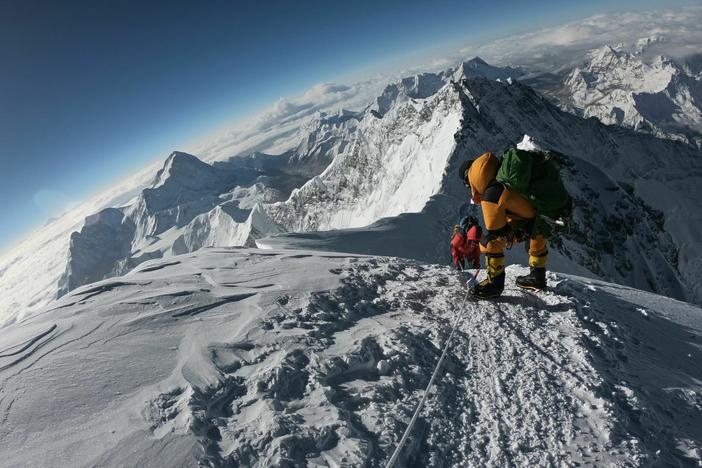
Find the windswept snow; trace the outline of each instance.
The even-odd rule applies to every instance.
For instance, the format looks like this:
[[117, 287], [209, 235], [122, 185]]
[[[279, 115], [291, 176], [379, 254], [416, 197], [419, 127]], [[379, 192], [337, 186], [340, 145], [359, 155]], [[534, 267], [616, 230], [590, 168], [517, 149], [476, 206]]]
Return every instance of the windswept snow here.
[[[0, 327], [33, 313], [54, 300], [60, 289], [59, 280], [65, 271], [70, 244], [71, 233], [82, 230], [86, 218], [105, 208], [115, 208], [130, 204], [143, 189], [150, 186], [156, 173], [163, 165], [162, 159], [103, 190], [49, 224], [33, 232], [13, 247], [0, 253]], [[285, 154], [307, 140], [307, 124], [312, 120], [319, 120], [322, 115], [343, 115], [348, 112], [340, 109], [361, 110], [387, 85], [385, 80], [374, 79], [350, 85], [324, 83], [314, 87], [301, 96], [282, 99], [257, 114], [228, 126], [192, 144], [189, 150], [207, 162], [223, 161], [235, 156], [247, 156], [253, 153]], [[333, 127], [327, 132], [318, 132], [318, 143], [333, 143]], [[317, 148], [311, 148], [310, 154], [318, 154]]]
[[[447, 268], [392, 258], [306, 252], [211, 248], [192, 254], [144, 263], [128, 275], [79, 288], [42, 313], [5, 328], [0, 336], [0, 455], [5, 466], [382, 466], [394, 449], [433, 370], [464, 293], [464, 279]], [[411, 466], [538, 466], [555, 465], [608, 466], [694, 465], [702, 460], [702, 348], [701, 308], [621, 286], [569, 276], [549, 275], [551, 291], [533, 295], [513, 288], [514, 277], [525, 269], [509, 267], [505, 297], [493, 302], [469, 302], [444, 368], [400, 460]]]

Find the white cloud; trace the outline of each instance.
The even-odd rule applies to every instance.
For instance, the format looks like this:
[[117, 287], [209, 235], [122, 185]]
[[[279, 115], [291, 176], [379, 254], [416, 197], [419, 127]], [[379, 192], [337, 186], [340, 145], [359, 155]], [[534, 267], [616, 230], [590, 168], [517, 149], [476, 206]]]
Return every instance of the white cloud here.
[[334, 113], [341, 109], [354, 110], [361, 110], [376, 96], [381, 92], [388, 80], [378, 77], [350, 85], [334, 83], [321, 83], [314, 86], [301, 95], [290, 98], [281, 98], [272, 105], [262, 111], [212, 134], [191, 145], [187, 150], [206, 160], [226, 159], [233, 156], [250, 154], [255, 151], [260, 151], [274, 154], [281, 153], [296, 146], [300, 138], [299, 129], [318, 112]]
[[666, 40], [650, 45], [651, 53], [661, 53], [675, 57], [698, 53], [702, 48], [702, 7], [690, 7], [685, 9], [633, 12], [592, 16], [580, 20], [462, 48], [453, 53], [435, 54], [417, 61], [354, 84], [320, 83], [299, 96], [280, 99], [272, 105], [258, 113], [213, 133], [185, 149], [207, 160], [222, 159], [237, 155], [244, 155], [256, 151], [279, 153], [295, 147], [300, 138], [299, 130], [317, 111], [334, 112], [341, 108], [356, 110], [363, 108], [380, 93], [387, 82], [397, 78], [423, 72], [443, 70], [478, 55], [492, 64], [522, 66], [534, 71], [545, 70], [554, 71], [561, 67], [573, 65], [585, 57], [585, 52], [608, 43], [632, 47], [644, 36], [662, 36]]
[[520, 65], [540, 69], [552, 70], [581, 59], [584, 51], [607, 44], [621, 44], [626, 47], [633, 47], [642, 37], [663, 36], [665, 41], [651, 45], [651, 53], [662, 54], [678, 58], [702, 51], [702, 7], [688, 7], [681, 9], [618, 13], [603, 15], [595, 15], [584, 19], [523, 34], [511, 36], [485, 43], [464, 47], [447, 57], [456, 61], [475, 56], [479, 56], [491, 63], [502, 65]]

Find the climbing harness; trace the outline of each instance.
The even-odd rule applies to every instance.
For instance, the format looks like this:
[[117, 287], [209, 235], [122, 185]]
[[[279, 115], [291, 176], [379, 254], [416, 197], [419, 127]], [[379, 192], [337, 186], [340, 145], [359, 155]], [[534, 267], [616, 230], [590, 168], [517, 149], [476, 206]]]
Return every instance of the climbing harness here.
[[[386, 466], [386, 468], [392, 468], [396, 462], [422, 409], [428, 394], [433, 385], [450, 346], [453, 337], [462, 318], [465, 309], [465, 305], [469, 295], [469, 287], [467, 289], [461, 305], [460, 310], [455, 320], [450, 334], [446, 342], [442, 353], [421, 399], [418, 404], [410, 421], [401, 439], [392, 456]], [[476, 282], [480, 271], [479, 267], [471, 279]], [[466, 271], [461, 267], [462, 272]]]

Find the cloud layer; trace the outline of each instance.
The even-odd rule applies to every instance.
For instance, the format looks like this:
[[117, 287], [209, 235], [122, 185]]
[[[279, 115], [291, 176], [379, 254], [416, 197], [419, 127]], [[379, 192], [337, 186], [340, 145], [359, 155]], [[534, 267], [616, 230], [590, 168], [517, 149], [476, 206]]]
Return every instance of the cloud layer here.
[[658, 38], [649, 47], [648, 54], [662, 54], [676, 58], [682, 58], [702, 51], [702, 7], [689, 7], [681, 9], [632, 12], [592, 16], [584, 19], [524, 34], [499, 39], [489, 43], [461, 49], [455, 56], [479, 55], [488, 61], [498, 64], [517, 64], [541, 71], [549, 71], [571, 65], [581, 59], [585, 51], [607, 44], [615, 45], [620, 44], [625, 48], [633, 50], [641, 38]]
[[662, 54], [678, 58], [701, 52], [702, 48], [702, 7], [688, 7], [683, 9], [649, 11], [599, 15], [527, 33], [464, 47], [457, 51], [434, 55], [429, 59], [404, 67], [400, 75], [388, 72], [351, 85], [332, 83], [318, 84], [300, 96], [280, 99], [273, 105], [256, 114], [209, 135], [185, 149], [207, 160], [222, 159], [255, 151], [281, 153], [296, 146], [299, 136], [298, 131], [307, 119], [319, 111], [334, 112], [341, 108], [354, 110], [361, 109], [372, 101], [389, 81], [420, 72], [447, 69], [475, 56], [480, 56], [492, 64], [521, 66], [533, 72], [553, 71], [572, 66], [584, 59], [587, 51], [605, 44], [619, 45], [632, 50], [639, 46], [642, 39], [651, 38], [647, 47], [647, 55]]
[[365, 107], [375, 96], [379, 95], [388, 79], [376, 78], [349, 85], [334, 83], [320, 83], [299, 96], [288, 98], [280, 98], [275, 104], [252, 116], [215, 133], [194, 144], [187, 150], [206, 160], [225, 159], [234, 156], [246, 155], [256, 151], [278, 154], [286, 151], [296, 146], [300, 137], [299, 130], [305, 122], [318, 112], [334, 113], [342, 109], [359, 110]]

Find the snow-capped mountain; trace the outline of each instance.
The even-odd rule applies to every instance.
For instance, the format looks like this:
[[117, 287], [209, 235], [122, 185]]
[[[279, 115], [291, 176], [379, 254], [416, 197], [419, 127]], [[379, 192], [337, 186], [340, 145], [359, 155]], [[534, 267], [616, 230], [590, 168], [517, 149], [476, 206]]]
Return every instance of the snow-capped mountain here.
[[256, 238], [283, 231], [258, 204], [278, 202], [288, 198], [293, 190], [328, 166], [334, 155], [343, 151], [357, 122], [356, 112], [342, 111], [333, 115], [316, 112], [302, 128], [300, 142], [296, 148], [281, 155], [268, 155], [261, 153], [208, 164], [189, 154], [175, 152], [169, 156], [149, 187], [145, 188], [131, 204], [121, 208], [107, 208], [93, 216], [88, 217], [81, 231], [72, 233], [67, 268], [60, 280], [58, 295], [62, 295], [78, 286], [127, 272], [146, 260], [193, 251], [209, 246], [253, 246]]
[[550, 291], [536, 295], [516, 289], [512, 280], [526, 268], [509, 267], [506, 295], [499, 301], [469, 301], [462, 306], [466, 279], [446, 267], [407, 260], [300, 251], [207, 248], [195, 253], [146, 262], [129, 274], [76, 289], [39, 314], [5, 328], [0, 335], [0, 454], [3, 466], [194, 466], [384, 466], [398, 443], [427, 384], [459, 313], [458, 329], [435, 384], [396, 466], [541, 466], [579, 464], [586, 466], [696, 466], [702, 459], [699, 422], [702, 418], [701, 308], [627, 287], [565, 275], [548, 275]]
[[525, 74], [520, 68], [506, 67], [497, 67], [489, 64], [479, 57], [476, 57], [468, 61], [461, 63], [452, 74], [453, 81], [460, 81], [467, 78], [473, 78], [480, 77], [492, 80], [498, 80], [517, 79]]
[[[74, 232], [71, 236], [68, 265], [60, 281], [59, 296], [81, 285], [127, 272], [146, 260], [193, 251], [211, 245], [253, 245], [254, 238], [264, 233], [273, 233], [282, 231], [256, 205], [262, 202], [272, 202], [287, 198], [296, 182], [307, 179], [299, 173], [291, 174], [283, 173], [280, 168], [289, 164], [286, 158], [255, 154], [248, 158], [238, 158], [226, 163], [210, 165], [189, 154], [175, 152], [169, 156], [149, 187], [143, 189], [134, 202], [122, 208], [107, 208], [88, 218], [80, 232]], [[298, 171], [303, 172], [304, 163], [297, 158], [294, 165]]]
[[[269, 158], [255, 157], [258, 153], [281, 155], [297, 158], [294, 150], [305, 141], [310, 141], [308, 131], [319, 131], [313, 141], [322, 145], [333, 140], [336, 131], [340, 131], [332, 120], [349, 111], [339, 111], [340, 107], [361, 110], [384, 88], [384, 81], [373, 79], [348, 86], [326, 83], [313, 87], [301, 96], [281, 99], [272, 106], [241, 121], [204, 137], [190, 146], [189, 153], [198, 155], [203, 161], [213, 164], [228, 160], [235, 155], [254, 155], [250, 163], [257, 167], [270, 164]], [[134, 203], [138, 195], [152, 184], [156, 173], [164, 166], [161, 160], [150, 164], [136, 174], [132, 174], [86, 200], [54, 221], [28, 234], [25, 239], [8, 249], [0, 251], [0, 327], [19, 318], [33, 313], [56, 299], [59, 289], [59, 280], [66, 270], [71, 234], [84, 228], [86, 220], [105, 208], [120, 208]], [[317, 173], [322, 169], [313, 170], [313, 156], [307, 164], [291, 164], [288, 168], [289, 174], [300, 178], [282, 177], [282, 173], [272, 176], [274, 183], [302, 185], [310, 175], [301, 174], [308, 170]], [[259, 185], [237, 192], [242, 197], [253, 207], [252, 197], [257, 197]], [[322, 114], [329, 117], [328, 125], [309, 129], [307, 124]], [[264, 194], [264, 201], [269, 201]]]
[[[525, 133], [543, 141], [546, 147], [560, 153], [566, 182], [577, 203], [570, 233], [553, 242], [553, 264], [560, 271], [585, 272], [625, 284], [699, 302], [702, 297], [696, 240], [699, 233], [695, 213], [701, 213], [700, 177], [702, 164], [699, 151], [695, 147], [584, 119], [561, 111], [527, 87], [512, 80], [500, 81], [475, 78], [449, 83], [423, 101], [403, 96], [381, 117], [372, 111], [361, 119], [356, 137], [320, 176], [294, 192], [286, 202], [263, 206], [274, 221], [291, 231], [306, 232], [256, 242], [261, 246], [318, 248], [408, 257], [437, 262], [446, 261], [445, 239], [468, 195], [453, 173], [462, 160], [492, 149], [497, 152], [520, 141]], [[357, 227], [404, 212], [398, 220], [385, 220], [367, 230], [357, 229], [348, 232], [311, 234], [307, 231]], [[384, 241], [369, 241], [368, 231]], [[446, 134], [454, 140], [447, 144]], [[662, 153], [675, 158], [661, 158]], [[406, 237], [413, 237], [410, 247]]]
[[606, 45], [591, 52], [585, 63], [573, 70], [565, 80], [566, 104], [585, 117], [595, 117], [604, 123], [622, 125], [639, 130], [651, 132], [659, 136], [680, 139], [698, 144], [702, 144], [702, 79], [674, 61], [659, 55], [654, 57], [650, 62], [644, 59], [643, 53], [651, 43], [660, 42], [663, 38], [647, 38], [639, 42], [636, 48], [637, 53], [632, 53]]
[[375, 112], [376, 116], [381, 118], [393, 106], [411, 100], [425, 99], [433, 95], [451, 81], [459, 81], [466, 78], [480, 77], [492, 80], [516, 79], [524, 75], [521, 70], [509, 67], [496, 67], [489, 64], [480, 58], [476, 57], [470, 60], [463, 62], [455, 68], [449, 69], [439, 73], [422, 73], [411, 77], [407, 77], [388, 85], [377, 99], [371, 109]]
[[[271, 202], [283, 199], [295, 188], [325, 168], [331, 159], [327, 152], [346, 141], [347, 124], [353, 125], [352, 111], [312, 112], [300, 111], [301, 117], [296, 114], [289, 116], [280, 128], [268, 129], [258, 123], [250, 131], [259, 133], [249, 136], [237, 134], [231, 150], [257, 148], [286, 148], [282, 154], [273, 156], [257, 152], [234, 161], [222, 157], [230, 146], [221, 139], [214, 140], [211, 150], [203, 146], [209, 162], [223, 170], [207, 170], [205, 163], [190, 161], [201, 180], [206, 181], [201, 173], [224, 173], [231, 179], [231, 171], [246, 174], [232, 180], [235, 185], [228, 193], [218, 193], [226, 188], [216, 186], [207, 196], [218, 205], [208, 212], [198, 213], [189, 229], [180, 227], [139, 242], [143, 245], [154, 243], [141, 252], [131, 246], [134, 228], [125, 219], [123, 238], [103, 223], [109, 216], [108, 212], [98, 215], [103, 209], [114, 208], [120, 212], [123, 220], [126, 213], [136, 214], [134, 209], [143, 191], [149, 192], [158, 181], [156, 174], [161, 171], [165, 180], [169, 178], [168, 161], [155, 164], [124, 180], [33, 233], [12, 249], [0, 254], [0, 327], [17, 319], [35, 312], [72, 287], [109, 275], [127, 271], [146, 259], [194, 249], [204, 245], [217, 245], [239, 239], [245, 242], [249, 233], [259, 236], [256, 224], [266, 225], [265, 233], [277, 232], [264, 222], [258, 211], [249, 222], [241, 217], [259, 202]], [[87, 242], [85, 252], [71, 251], [72, 232], [80, 234], [83, 229], [98, 236], [102, 232], [111, 236], [103, 246], [98, 238]], [[182, 217], [194, 209], [191, 202], [188, 207], [171, 206], [169, 216]], [[186, 174], [175, 175], [174, 181], [190, 184]], [[187, 154], [176, 152], [177, 165], [187, 160]], [[80, 265], [93, 265], [99, 272], [92, 272]], [[157, 187], [156, 192], [169, 191], [168, 187]], [[141, 201], [160, 196], [152, 193]], [[104, 221], [93, 228], [89, 227], [97, 220]], [[170, 200], [178, 202], [179, 198], [170, 194]], [[75, 278], [69, 288], [69, 277]], [[177, 240], [174, 251], [170, 245]], [[285, 173], [279, 168], [285, 165]], [[315, 104], [314, 109], [324, 106]], [[121, 220], [112, 224], [121, 225]]]
[[324, 172], [293, 192], [287, 201], [264, 207], [274, 220], [291, 231], [313, 231], [347, 227], [361, 227], [372, 223], [381, 218], [408, 212], [420, 212], [427, 200], [441, 188], [445, 167], [455, 145], [453, 137], [460, 125], [461, 111], [457, 95], [445, 87], [424, 99], [413, 99], [405, 95], [399, 96], [392, 107], [380, 118], [372, 110], [361, 118], [354, 133]]
[[[387, 87], [378, 99], [361, 112], [316, 113], [302, 128], [296, 144], [277, 157], [257, 152], [248, 157], [207, 164], [190, 155], [177, 152], [170, 156], [150, 183], [129, 202], [104, 209], [93, 215], [71, 236], [68, 259], [45, 275], [55, 282], [41, 290], [26, 282], [17, 292], [10, 287], [23, 277], [9, 264], [13, 279], [4, 302], [10, 306], [3, 321], [9, 321], [25, 311], [27, 296], [41, 304], [86, 283], [127, 272], [146, 260], [171, 256], [214, 245], [254, 245], [257, 239], [283, 231], [303, 232], [349, 228], [358, 229], [337, 239], [357, 239], [335, 248], [345, 251], [376, 245], [380, 252], [435, 262], [446, 262], [446, 235], [465, 207], [468, 195], [452, 174], [461, 161], [489, 150], [498, 152], [530, 134], [563, 156], [564, 170], [577, 204], [572, 231], [553, 243], [551, 266], [561, 271], [595, 276], [697, 302], [702, 300], [701, 268], [695, 242], [699, 237], [702, 161], [697, 148], [612, 126], [566, 113], [512, 78], [520, 72], [510, 68], [500, 72], [477, 58], [456, 69], [404, 79]], [[307, 240], [318, 239], [320, 246], [335, 244], [334, 235], [305, 235]]]

